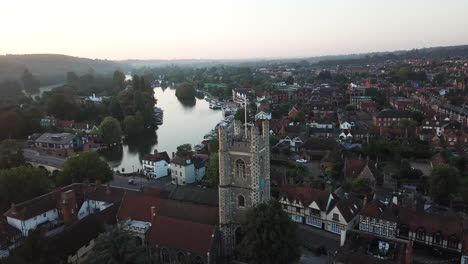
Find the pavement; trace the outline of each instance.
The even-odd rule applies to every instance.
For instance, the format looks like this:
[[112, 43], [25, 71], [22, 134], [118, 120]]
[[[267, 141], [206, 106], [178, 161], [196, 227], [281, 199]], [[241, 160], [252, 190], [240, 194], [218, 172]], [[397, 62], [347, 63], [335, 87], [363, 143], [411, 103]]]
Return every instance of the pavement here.
[[61, 168], [63, 164], [65, 161], [65, 159], [56, 157], [55, 156], [45, 155], [38, 152], [32, 149], [24, 148], [23, 151], [23, 155], [26, 161], [34, 162], [58, 168]]
[[[157, 179], [148, 179], [143, 177], [127, 176], [123, 176], [118, 174], [114, 174], [114, 178], [110, 183], [109, 181], [110, 186], [136, 190], [147, 187], [152, 188], [157, 188], [169, 191], [172, 191], [175, 187], [175, 185], [171, 183], [171, 178], [168, 176]], [[129, 179], [134, 179], [134, 184], [127, 183]]]

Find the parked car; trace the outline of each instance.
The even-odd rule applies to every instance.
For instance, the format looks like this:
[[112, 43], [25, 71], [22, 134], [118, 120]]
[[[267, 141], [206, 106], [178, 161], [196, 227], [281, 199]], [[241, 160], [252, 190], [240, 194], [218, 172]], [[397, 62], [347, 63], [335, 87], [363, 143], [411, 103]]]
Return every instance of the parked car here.
[[303, 159], [299, 159], [295, 161], [298, 163], [307, 163], [307, 160]]
[[135, 185], [136, 184], [134, 180], [135, 179], [129, 179], [128, 182], [128, 184], [133, 185]]

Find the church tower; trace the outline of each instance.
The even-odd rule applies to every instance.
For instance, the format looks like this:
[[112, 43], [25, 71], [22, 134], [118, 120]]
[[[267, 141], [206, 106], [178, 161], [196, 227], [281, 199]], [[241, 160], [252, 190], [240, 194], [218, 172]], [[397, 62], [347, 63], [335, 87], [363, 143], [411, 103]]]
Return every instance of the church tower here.
[[248, 209], [257, 205], [270, 199], [270, 164], [269, 135], [269, 121], [263, 121], [260, 128], [254, 125], [243, 129], [241, 121], [235, 120], [233, 124], [229, 127], [219, 126], [219, 173], [220, 177], [219, 190], [219, 212], [220, 230], [222, 237], [222, 246], [224, 250], [223, 254], [230, 257], [233, 253], [234, 249], [240, 238], [240, 231], [239, 226], [244, 216]]

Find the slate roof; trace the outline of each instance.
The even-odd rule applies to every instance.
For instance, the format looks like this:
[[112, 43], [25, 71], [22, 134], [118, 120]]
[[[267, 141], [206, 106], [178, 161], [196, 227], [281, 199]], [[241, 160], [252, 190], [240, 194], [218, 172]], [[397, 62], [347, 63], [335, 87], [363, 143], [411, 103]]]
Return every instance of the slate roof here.
[[164, 247], [180, 249], [191, 252], [198, 253], [204, 255], [209, 252], [214, 239], [214, 234], [216, 233], [217, 227], [214, 225], [195, 223], [174, 218], [157, 215], [151, 227], [146, 236], [146, 240], [151, 243]]
[[359, 199], [354, 197], [350, 197], [342, 200], [339, 200], [335, 205], [338, 209], [346, 221], [346, 222], [350, 222], [355, 216], [359, 214], [359, 213], [362, 208], [362, 201]]
[[77, 136], [78, 135], [67, 133], [43, 133], [39, 138], [34, 141], [37, 143], [46, 143], [59, 144], [63, 145], [70, 144]]
[[177, 185], [175, 189], [170, 193], [169, 198], [175, 200], [190, 202], [198, 204], [202, 204], [214, 206], [218, 206], [219, 202], [219, 192], [217, 188], [202, 188], [197, 186], [191, 185]]

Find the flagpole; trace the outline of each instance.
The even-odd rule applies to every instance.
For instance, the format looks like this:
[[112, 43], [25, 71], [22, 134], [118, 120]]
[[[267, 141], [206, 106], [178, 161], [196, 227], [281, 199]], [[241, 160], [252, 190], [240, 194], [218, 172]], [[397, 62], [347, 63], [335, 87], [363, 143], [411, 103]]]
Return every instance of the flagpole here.
[[244, 108], [245, 120], [244, 118], [245, 122], [245, 134], [246, 140], [248, 135], [247, 130], [247, 111], [246, 107], [247, 103], [247, 97], [245, 94], [244, 101]]

